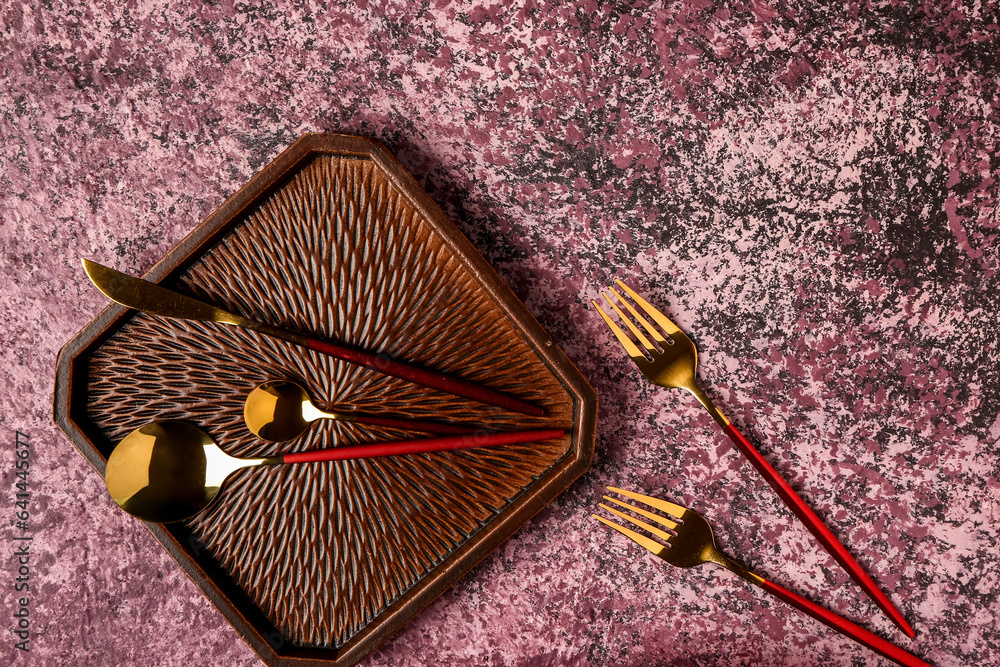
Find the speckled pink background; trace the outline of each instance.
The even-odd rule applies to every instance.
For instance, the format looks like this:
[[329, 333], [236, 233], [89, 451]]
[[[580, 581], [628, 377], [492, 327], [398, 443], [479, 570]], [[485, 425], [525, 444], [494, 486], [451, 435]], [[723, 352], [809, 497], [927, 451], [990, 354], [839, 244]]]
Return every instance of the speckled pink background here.
[[[0, 497], [3, 555], [13, 550], [13, 442], [16, 429], [32, 438], [32, 632], [30, 655], [13, 648], [14, 559], [0, 558], [0, 663], [44, 665], [259, 665], [259, 660], [139, 523], [113, 508], [101, 479], [50, 420], [57, 349], [107, 304], [78, 268], [82, 255], [140, 274], [303, 131], [358, 133], [384, 142], [481, 251], [593, 384], [602, 401], [594, 467], [581, 480], [368, 659], [365, 665], [883, 665], [872, 653], [717, 569], [678, 570], [662, 565], [587, 517], [611, 482], [687, 502], [710, 517], [724, 549], [771, 578], [880, 633], [938, 666], [998, 664], [1000, 455], [998, 216], [998, 19], [989, 2], [819, 2], [527, 3], [355, 2], [325, 9], [319, 2], [192, 4], [162, 1], [118, 3], [6, 2], [0, 12], [0, 287]], [[720, 405], [800, 491], [885, 588], [919, 633], [905, 640], [818, 547], [690, 398], [645, 384], [586, 304], [613, 275], [628, 279], [693, 335], [702, 355], [701, 377]]]

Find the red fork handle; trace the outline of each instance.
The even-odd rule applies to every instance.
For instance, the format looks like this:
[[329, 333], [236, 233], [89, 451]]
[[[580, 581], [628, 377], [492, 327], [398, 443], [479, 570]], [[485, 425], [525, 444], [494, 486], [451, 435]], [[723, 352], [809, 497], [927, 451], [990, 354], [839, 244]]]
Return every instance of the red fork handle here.
[[[823, 546], [897, 626], [911, 638], [915, 636], [914, 631], [902, 614], [879, 588], [823, 522], [732, 423], [728, 423], [723, 429], [737, 447], [764, 478], [786, 504]], [[926, 664], [920, 662], [903, 664]]]
[[308, 348], [357, 365], [377, 370], [388, 375], [406, 380], [413, 383], [486, 404], [529, 415], [539, 417], [544, 415], [544, 411], [536, 406], [503, 393], [477, 385], [473, 383], [437, 372], [396, 361], [385, 355], [380, 355], [316, 339], [307, 339], [302, 341]]
[[817, 605], [798, 595], [762, 578], [758, 581], [752, 578], [747, 578], [768, 592], [837, 631], [901, 665], [908, 667], [931, 667], [929, 664], [890, 642], [849, 621], [835, 613]]
[[280, 457], [282, 463], [303, 463], [368, 458], [387, 456], [505, 445], [560, 438], [566, 433], [559, 429], [540, 429], [505, 432], [485, 432], [468, 435], [457, 435], [426, 439], [394, 441], [287, 454]]

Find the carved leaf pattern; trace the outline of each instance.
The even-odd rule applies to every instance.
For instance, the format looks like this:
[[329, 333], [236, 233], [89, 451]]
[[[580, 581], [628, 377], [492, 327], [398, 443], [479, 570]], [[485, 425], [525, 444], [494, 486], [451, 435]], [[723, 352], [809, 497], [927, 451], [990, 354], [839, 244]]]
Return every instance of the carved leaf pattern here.
[[[462, 263], [409, 201], [370, 160], [326, 155], [315, 158], [188, 268], [174, 287], [248, 318], [347, 343], [445, 371], [532, 401], [546, 409], [545, 419], [517, 415], [426, 389], [249, 331], [212, 323], [173, 321], [138, 313], [90, 355], [87, 414], [112, 444], [150, 420], [179, 419], [198, 424], [232, 455], [258, 456], [417, 436], [393, 429], [324, 421], [290, 443], [275, 444], [258, 441], [242, 424], [243, 399], [254, 386], [269, 379], [290, 378], [304, 383], [319, 406], [470, 423], [499, 428], [572, 427], [572, 400]], [[215, 504], [186, 523], [195, 538], [293, 645], [333, 648], [344, 644], [475, 535], [569, 451], [569, 436], [561, 440], [479, 450], [256, 469], [235, 474]]]

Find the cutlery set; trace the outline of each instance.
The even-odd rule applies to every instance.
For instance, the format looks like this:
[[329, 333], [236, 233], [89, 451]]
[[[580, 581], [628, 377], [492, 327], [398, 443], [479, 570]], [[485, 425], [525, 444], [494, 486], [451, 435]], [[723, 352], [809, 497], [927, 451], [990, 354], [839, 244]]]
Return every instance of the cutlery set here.
[[[110, 495], [123, 510], [145, 521], [163, 523], [186, 520], [212, 504], [233, 474], [246, 468], [412, 454], [524, 443], [564, 437], [562, 429], [497, 431], [466, 424], [407, 419], [317, 408], [303, 386], [285, 379], [265, 382], [250, 392], [244, 403], [244, 420], [249, 431], [262, 440], [279, 443], [299, 437], [317, 420], [325, 419], [416, 432], [429, 437], [324, 449], [259, 458], [237, 458], [226, 453], [200, 427], [181, 421], [148, 422], [125, 437], [107, 459], [105, 479]], [[594, 300], [594, 307], [640, 371], [656, 386], [688, 390], [801, 522], [901, 631], [913, 638], [913, 628], [818, 516], [711, 400], [697, 382], [698, 351], [690, 340], [672, 321], [619, 279], [602, 296], [625, 329]], [[545, 415], [543, 409], [515, 397], [455, 377], [378, 354], [253, 321], [191, 297], [84, 259], [83, 265], [92, 282], [114, 302], [160, 317], [203, 321], [248, 329], [428, 388], [512, 412], [538, 417]], [[654, 497], [612, 487], [608, 490], [643, 504], [644, 508], [607, 495], [600, 507], [633, 527], [594, 514], [598, 519], [672, 565], [686, 568], [710, 562], [724, 567], [812, 617], [899, 664], [912, 666], [928, 664], [881, 637], [763, 578], [722, 554], [716, 546], [708, 520], [692, 510]]]
[[[316, 407], [305, 388], [289, 380], [270, 380], [251, 391], [244, 403], [244, 420], [249, 431], [264, 441], [279, 442], [297, 438], [317, 420], [326, 419], [423, 433], [431, 437], [323, 449], [261, 458], [236, 458], [226, 453], [200, 427], [181, 421], [150, 422], [128, 434], [108, 456], [105, 477], [109, 494], [122, 509], [142, 520], [161, 523], [186, 520], [212, 504], [234, 472], [247, 468], [400, 455], [506, 445], [561, 438], [566, 434], [560, 429], [497, 431], [466, 424], [405, 419]], [[674, 323], [620, 280], [601, 294], [625, 330], [594, 300], [593, 305], [634, 363], [651, 383], [667, 388], [681, 388], [691, 393], [801, 522], [901, 631], [913, 638], [913, 628], [818, 516], [716, 406], [696, 381], [697, 351], [694, 344]], [[161, 317], [204, 321], [245, 328], [425, 387], [513, 412], [540, 417], [545, 411], [521, 399], [458, 378], [367, 351], [253, 321], [204, 302], [84, 259], [83, 265], [92, 282], [114, 302]], [[899, 664], [913, 666], [928, 664], [881, 637], [763, 578], [722, 554], [715, 544], [709, 522], [697, 512], [664, 500], [609, 486], [610, 491], [643, 504], [644, 508], [607, 495], [600, 507], [634, 528], [598, 515], [593, 516], [672, 565], [687, 568], [707, 562], [718, 564], [812, 617]]]
[[[177, 420], [147, 423], [126, 436], [108, 457], [105, 478], [110, 495], [123, 510], [145, 521], [163, 523], [186, 520], [211, 505], [232, 475], [245, 468], [377, 457], [506, 445], [560, 438], [566, 434], [560, 429], [493, 431], [467, 424], [415, 420], [317, 408], [304, 387], [289, 380], [270, 380], [251, 391], [244, 404], [244, 420], [249, 431], [264, 441], [279, 442], [296, 439], [317, 420], [328, 419], [410, 431], [433, 436], [256, 458], [231, 457], [197, 426]], [[916, 634], [899, 611], [815, 513], [702, 390], [697, 381], [698, 352], [691, 340], [668, 318], [620, 280], [601, 294], [628, 333], [594, 300], [593, 305], [637, 367], [653, 385], [688, 390], [709, 413], [744, 456], [813, 535], [901, 631], [912, 637]], [[826, 609], [767, 580], [727, 557], [716, 547], [709, 522], [697, 512], [664, 500], [609, 486], [610, 491], [643, 504], [647, 509], [607, 495], [600, 507], [634, 527], [597, 515], [593, 516], [672, 565], [686, 568], [710, 562], [724, 567], [812, 617], [899, 664], [913, 666], [928, 664], [888, 641]], [[114, 302], [161, 317], [205, 321], [248, 329], [420, 385], [487, 405], [537, 417], [545, 411], [521, 399], [444, 374], [366, 351], [260, 323], [85, 259], [83, 264], [92, 282]]]
[[[286, 454], [272, 457], [240, 459], [229, 455], [198, 427], [185, 422], [167, 421], [148, 423], [127, 435], [108, 456], [105, 479], [109, 494], [122, 509], [140, 519], [160, 523], [185, 520], [209, 506], [233, 473], [244, 468], [392, 456], [507, 445], [561, 438], [566, 434], [561, 428], [497, 431], [465, 424], [440, 423], [347, 412], [322, 411], [313, 404], [306, 390], [292, 381], [270, 381], [254, 389], [245, 400], [244, 419], [249, 430], [263, 440], [276, 442], [294, 439], [319, 418], [433, 434], [438, 437], [400, 440]], [[514, 397], [442, 373], [394, 360], [388, 357], [259, 323], [155, 284], [84, 259], [83, 265], [93, 284], [112, 300], [127, 307], [168, 318], [207, 321], [249, 329], [423, 386], [488, 405], [536, 417], [544, 415], [544, 410]]]
[[[912, 638], [916, 634], [902, 615], [822, 521], [757, 450], [722, 413], [700, 387], [696, 381], [697, 351], [693, 342], [668, 318], [619, 279], [617, 285], [635, 305], [613, 287], [600, 293], [631, 336], [594, 300], [592, 304], [638, 368], [651, 383], [664, 387], [684, 389], [691, 393], [711, 415], [736, 446], [812, 534], [901, 631]], [[713, 561], [845, 635], [902, 665], [927, 666], [926, 662], [840, 616], [770, 582], [723, 555], [716, 547], [709, 523], [698, 513], [670, 502], [609, 486], [611, 491], [639, 501], [666, 514], [662, 516], [608, 496], [603, 498], [637, 515], [652, 521], [655, 525], [604, 504], [600, 507], [645, 531], [641, 533], [601, 516], [592, 515], [599, 521], [613, 528], [672, 565], [685, 568]]]

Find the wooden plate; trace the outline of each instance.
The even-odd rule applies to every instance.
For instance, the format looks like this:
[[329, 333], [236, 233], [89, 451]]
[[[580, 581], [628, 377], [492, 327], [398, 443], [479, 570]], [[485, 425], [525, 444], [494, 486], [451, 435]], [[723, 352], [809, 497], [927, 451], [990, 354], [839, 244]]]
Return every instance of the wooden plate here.
[[242, 423], [243, 400], [254, 386], [269, 379], [292, 378], [304, 384], [319, 405], [508, 428], [560, 427], [570, 434], [561, 440], [476, 450], [242, 471], [213, 506], [184, 523], [148, 526], [158, 540], [269, 665], [355, 664], [428, 604], [572, 482], [591, 463], [597, 403], [594, 391], [474, 248], [383, 146], [359, 137], [313, 134], [301, 138], [210, 216], [148, 272], [144, 277], [254, 319], [420, 363], [520, 397], [546, 409], [544, 418], [517, 415], [415, 386], [250, 332], [216, 324], [167, 320], [111, 305], [64, 347], [59, 355], [54, 406], [56, 422], [102, 476], [107, 456], [123, 435], [153, 420], [178, 419], [196, 423], [234, 456], [257, 456], [406, 437], [403, 432], [331, 422], [320, 423], [295, 441], [278, 445], [257, 440]]

